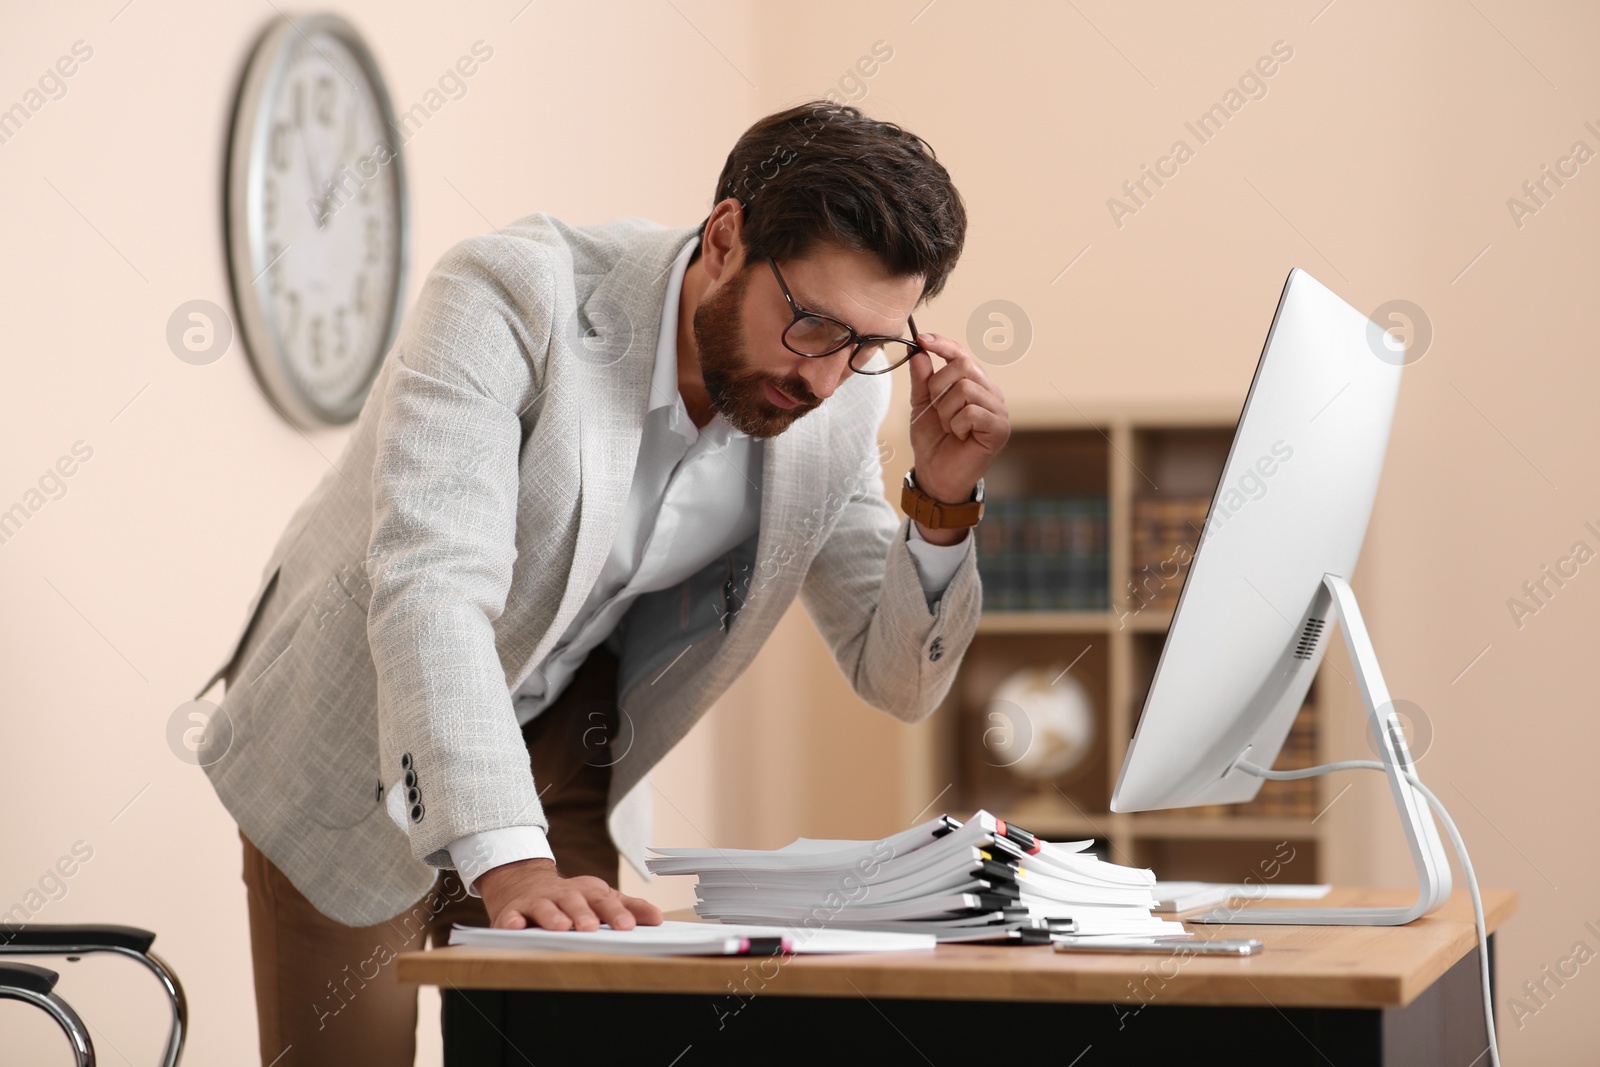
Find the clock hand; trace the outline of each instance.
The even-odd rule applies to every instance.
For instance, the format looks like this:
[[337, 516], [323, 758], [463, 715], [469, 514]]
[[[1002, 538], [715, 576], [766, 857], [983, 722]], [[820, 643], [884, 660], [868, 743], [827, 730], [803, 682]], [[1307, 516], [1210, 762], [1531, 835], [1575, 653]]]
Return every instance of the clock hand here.
[[346, 170], [352, 157], [355, 131], [357, 105], [353, 100], [350, 106], [346, 124], [345, 136], [338, 155], [338, 163], [330, 173], [330, 184], [337, 180], [342, 173]]
[[320, 218], [326, 221], [331, 220], [333, 193], [341, 173], [347, 169], [355, 153], [352, 147], [354, 143], [357, 105], [352, 101], [346, 126], [346, 135], [337, 157], [338, 162], [329, 173], [327, 184], [322, 200]]
[[319, 188], [316, 181], [316, 169], [312, 159], [303, 124], [297, 125], [307, 169], [308, 180], [311, 184], [312, 198], [317, 204], [317, 209], [314, 213], [314, 219], [319, 230], [324, 228], [326, 207], [324, 197], [319, 194]]
[[349, 108], [346, 126], [346, 134], [341, 149], [341, 157], [348, 157], [354, 149], [356, 126], [358, 120], [356, 100], [352, 100]]

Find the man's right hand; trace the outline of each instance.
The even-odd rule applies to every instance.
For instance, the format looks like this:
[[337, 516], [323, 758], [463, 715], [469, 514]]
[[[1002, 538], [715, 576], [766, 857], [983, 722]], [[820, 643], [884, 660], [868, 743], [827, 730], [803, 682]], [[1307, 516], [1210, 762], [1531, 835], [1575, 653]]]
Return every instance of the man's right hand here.
[[594, 931], [602, 922], [617, 930], [632, 929], [636, 924], [659, 925], [663, 917], [659, 908], [646, 900], [624, 895], [599, 878], [590, 876], [563, 878], [551, 859], [527, 859], [494, 867], [479, 876], [474, 885], [484, 902], [494, 928], [523, 929], [531, 923], [545, 929]]

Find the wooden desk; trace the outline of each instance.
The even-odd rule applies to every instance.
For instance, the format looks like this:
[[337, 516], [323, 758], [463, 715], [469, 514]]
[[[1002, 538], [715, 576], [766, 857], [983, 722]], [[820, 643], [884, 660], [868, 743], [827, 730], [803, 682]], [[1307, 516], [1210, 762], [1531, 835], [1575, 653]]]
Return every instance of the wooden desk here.
[[[1404, 927], [1191, 926], [1199, 937], [1258, 937], [1267, 948], [1250, 958], [1059, 954], [1046, 947], [947, 945], [926, 953], [775, 958], [655, 958], [459, 947], [401, 954], [397, 964], [400, 981], [439, 985], [444, 993], [446, 1065], [613, 1063], [674, 1065], [839, 1062], [973, 1064], [1002, 1050], [1008, 1064], [1031, 1054], [1041, 1064], [1221, 1063], [1467, 1065], [1486, 1047], [1470, 901], [1460, 891], [1439, 912]], [[1396, 905], [1415, 897], [1403, 891], [1339, 889], [1315, 905]], [[1486, 891], [1484, 910], [1491, 935], [1516, 909], [1514, 892]]]

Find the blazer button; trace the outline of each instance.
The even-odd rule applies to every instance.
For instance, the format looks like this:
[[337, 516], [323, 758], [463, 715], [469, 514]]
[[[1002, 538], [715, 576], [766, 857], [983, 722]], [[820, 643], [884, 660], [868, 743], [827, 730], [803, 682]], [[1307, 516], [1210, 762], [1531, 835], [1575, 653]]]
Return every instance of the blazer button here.
[[383, 788], [381, 780], [376, 784], [375, 795], [375, 802], [381, 802], [383, 797]]
[[404, 781], [407, 788], [415, 786], [417, 782], [415, 771], [409, 769], [405, 771]]
[[942, 637], [936, 637], [931, 644], [929, 648], [929, 660], [935, 662], [942, 658], [943, 652], [942, 641]]
[[413, 763], [411, 754], [408, 752], [401, 757], [401, 767], [406, 770], [411, 770]]
[[407, 795], [408, 802], [414, 805], [418, 804], [420, 800], [420, 791], [414, 786], [408, 789]]
[[410, 816], [413, 822], [419, 822], [423, 818], [425, 807], [419, 803], [412, 806], [410, 812]]

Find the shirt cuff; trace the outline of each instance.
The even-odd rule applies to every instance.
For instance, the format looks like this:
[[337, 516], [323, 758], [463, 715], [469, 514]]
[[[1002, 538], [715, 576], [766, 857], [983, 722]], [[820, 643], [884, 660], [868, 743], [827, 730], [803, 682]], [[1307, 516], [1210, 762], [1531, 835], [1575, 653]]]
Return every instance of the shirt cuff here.
[[910, 521], [908, 525], [907, 545], [925, 595], [930, 598], [935, 598], [943, 592], [953, 578], [967, 552], [967, 541], [970, 535], [965, 533], [960, 541], [948, 546], [931, 544], [922, 537], [915, 521]]
[[481, 897], [474, 884], [478, 877], [492, 868], [521, 860], [543, 858], [555, 860], [545, 832], [536, 825], [500, 828], [466, 835], [450, 843], [448, 850], [459, 877], [472, 897]]

